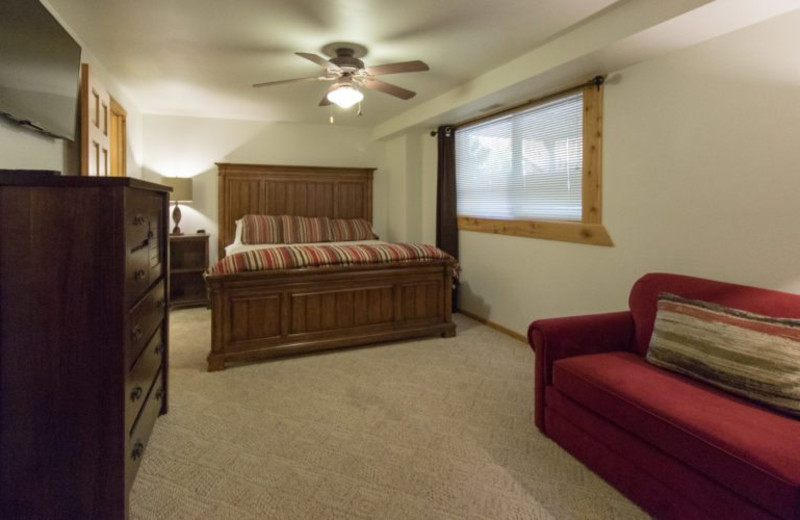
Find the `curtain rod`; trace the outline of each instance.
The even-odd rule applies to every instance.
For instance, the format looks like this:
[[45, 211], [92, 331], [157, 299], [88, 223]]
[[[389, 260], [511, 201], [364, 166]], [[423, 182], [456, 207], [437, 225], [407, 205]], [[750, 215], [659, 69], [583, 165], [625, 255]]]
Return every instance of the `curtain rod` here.
[[[524, 101], [487, 114], [461, 121], [452, 125], [447, 125], [447, 127], [455, 130], [461, 127], [487, 119], [492, 118], [505, 113], [513, 112], [532, 105], [537, 104], [558, 96], [585, 88], [585, 87], [594, 86], [598, 88], [605, 83], [605, 77], [601, 75], [597, 75], [591, 79], [582, 83], [574, 85], [546, 94], [542, 96]], [[429, 133], [432, 137], [437, 135], [437, 131], [434, 130]]]

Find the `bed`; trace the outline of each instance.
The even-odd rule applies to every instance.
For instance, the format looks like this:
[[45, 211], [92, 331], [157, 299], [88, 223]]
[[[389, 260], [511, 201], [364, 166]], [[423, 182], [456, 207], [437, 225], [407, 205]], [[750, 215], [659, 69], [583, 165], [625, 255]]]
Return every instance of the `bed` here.
[[[226, 363], [248, 361], [328, 349], [342, 348], [426, 336], [455, 336], [455, 327], [451, 315], [454, 260], [450, 257], [371, 264], [335, 265], [235, 272], [211, 269], [206, 277], [212, 316], [212, 345], [208, 359], [208, 371], [225, 369]], [[236, 221], [247, 215], [277, 215], [339, 219], [361, 219], [372, 223], [372, 169], [286, 166], [219, 163], [219, 257], [225, 261], [225, 246], [233, 243], [236, 235]]]

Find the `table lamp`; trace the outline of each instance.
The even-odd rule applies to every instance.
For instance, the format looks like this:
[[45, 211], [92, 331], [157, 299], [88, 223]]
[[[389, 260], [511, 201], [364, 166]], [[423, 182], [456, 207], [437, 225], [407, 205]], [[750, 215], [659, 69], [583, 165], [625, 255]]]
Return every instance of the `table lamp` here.
[[179, 206], [180, 202], [186, 203], [192, 201], [192, 178], [183, 178], [173, 177], [163, 179], [163, 184], [174, 188], [170, 194], [170, 201], [175, 201], [175, 206], [172, 215], [175, 225], [171, 233], [173, 235], [182, 235], [179, 225], [181, 218], [181, 212]]

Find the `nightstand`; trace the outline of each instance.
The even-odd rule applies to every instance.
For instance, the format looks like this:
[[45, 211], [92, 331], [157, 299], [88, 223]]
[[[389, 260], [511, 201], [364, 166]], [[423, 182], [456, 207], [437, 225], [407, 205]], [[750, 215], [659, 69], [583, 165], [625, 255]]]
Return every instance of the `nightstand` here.
[[209, 234], [204, 234], [169, 235], [170, 249], [170, 303], [172, 308], [208, 305], [205, 281], [202, 275], [209, 265]]

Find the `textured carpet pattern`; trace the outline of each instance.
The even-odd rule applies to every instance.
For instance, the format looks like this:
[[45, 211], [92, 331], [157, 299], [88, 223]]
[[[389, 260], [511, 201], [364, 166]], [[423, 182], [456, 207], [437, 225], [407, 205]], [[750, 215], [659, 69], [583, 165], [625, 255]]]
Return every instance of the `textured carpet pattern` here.
[[635, 519], [647, 518], [644, 513], [536, 430], [533, 424], [533, 353], [523, 344], [457, 314], [458, 337], [450, 339], [435, 338], [229, 367], [223, 372], [206, 373], [204, 360], [209, 350], [210, 314], [205, 308], [171, 312], [170, 411], [157, 422], [131, 494], [132, 519], [267, 519]]

